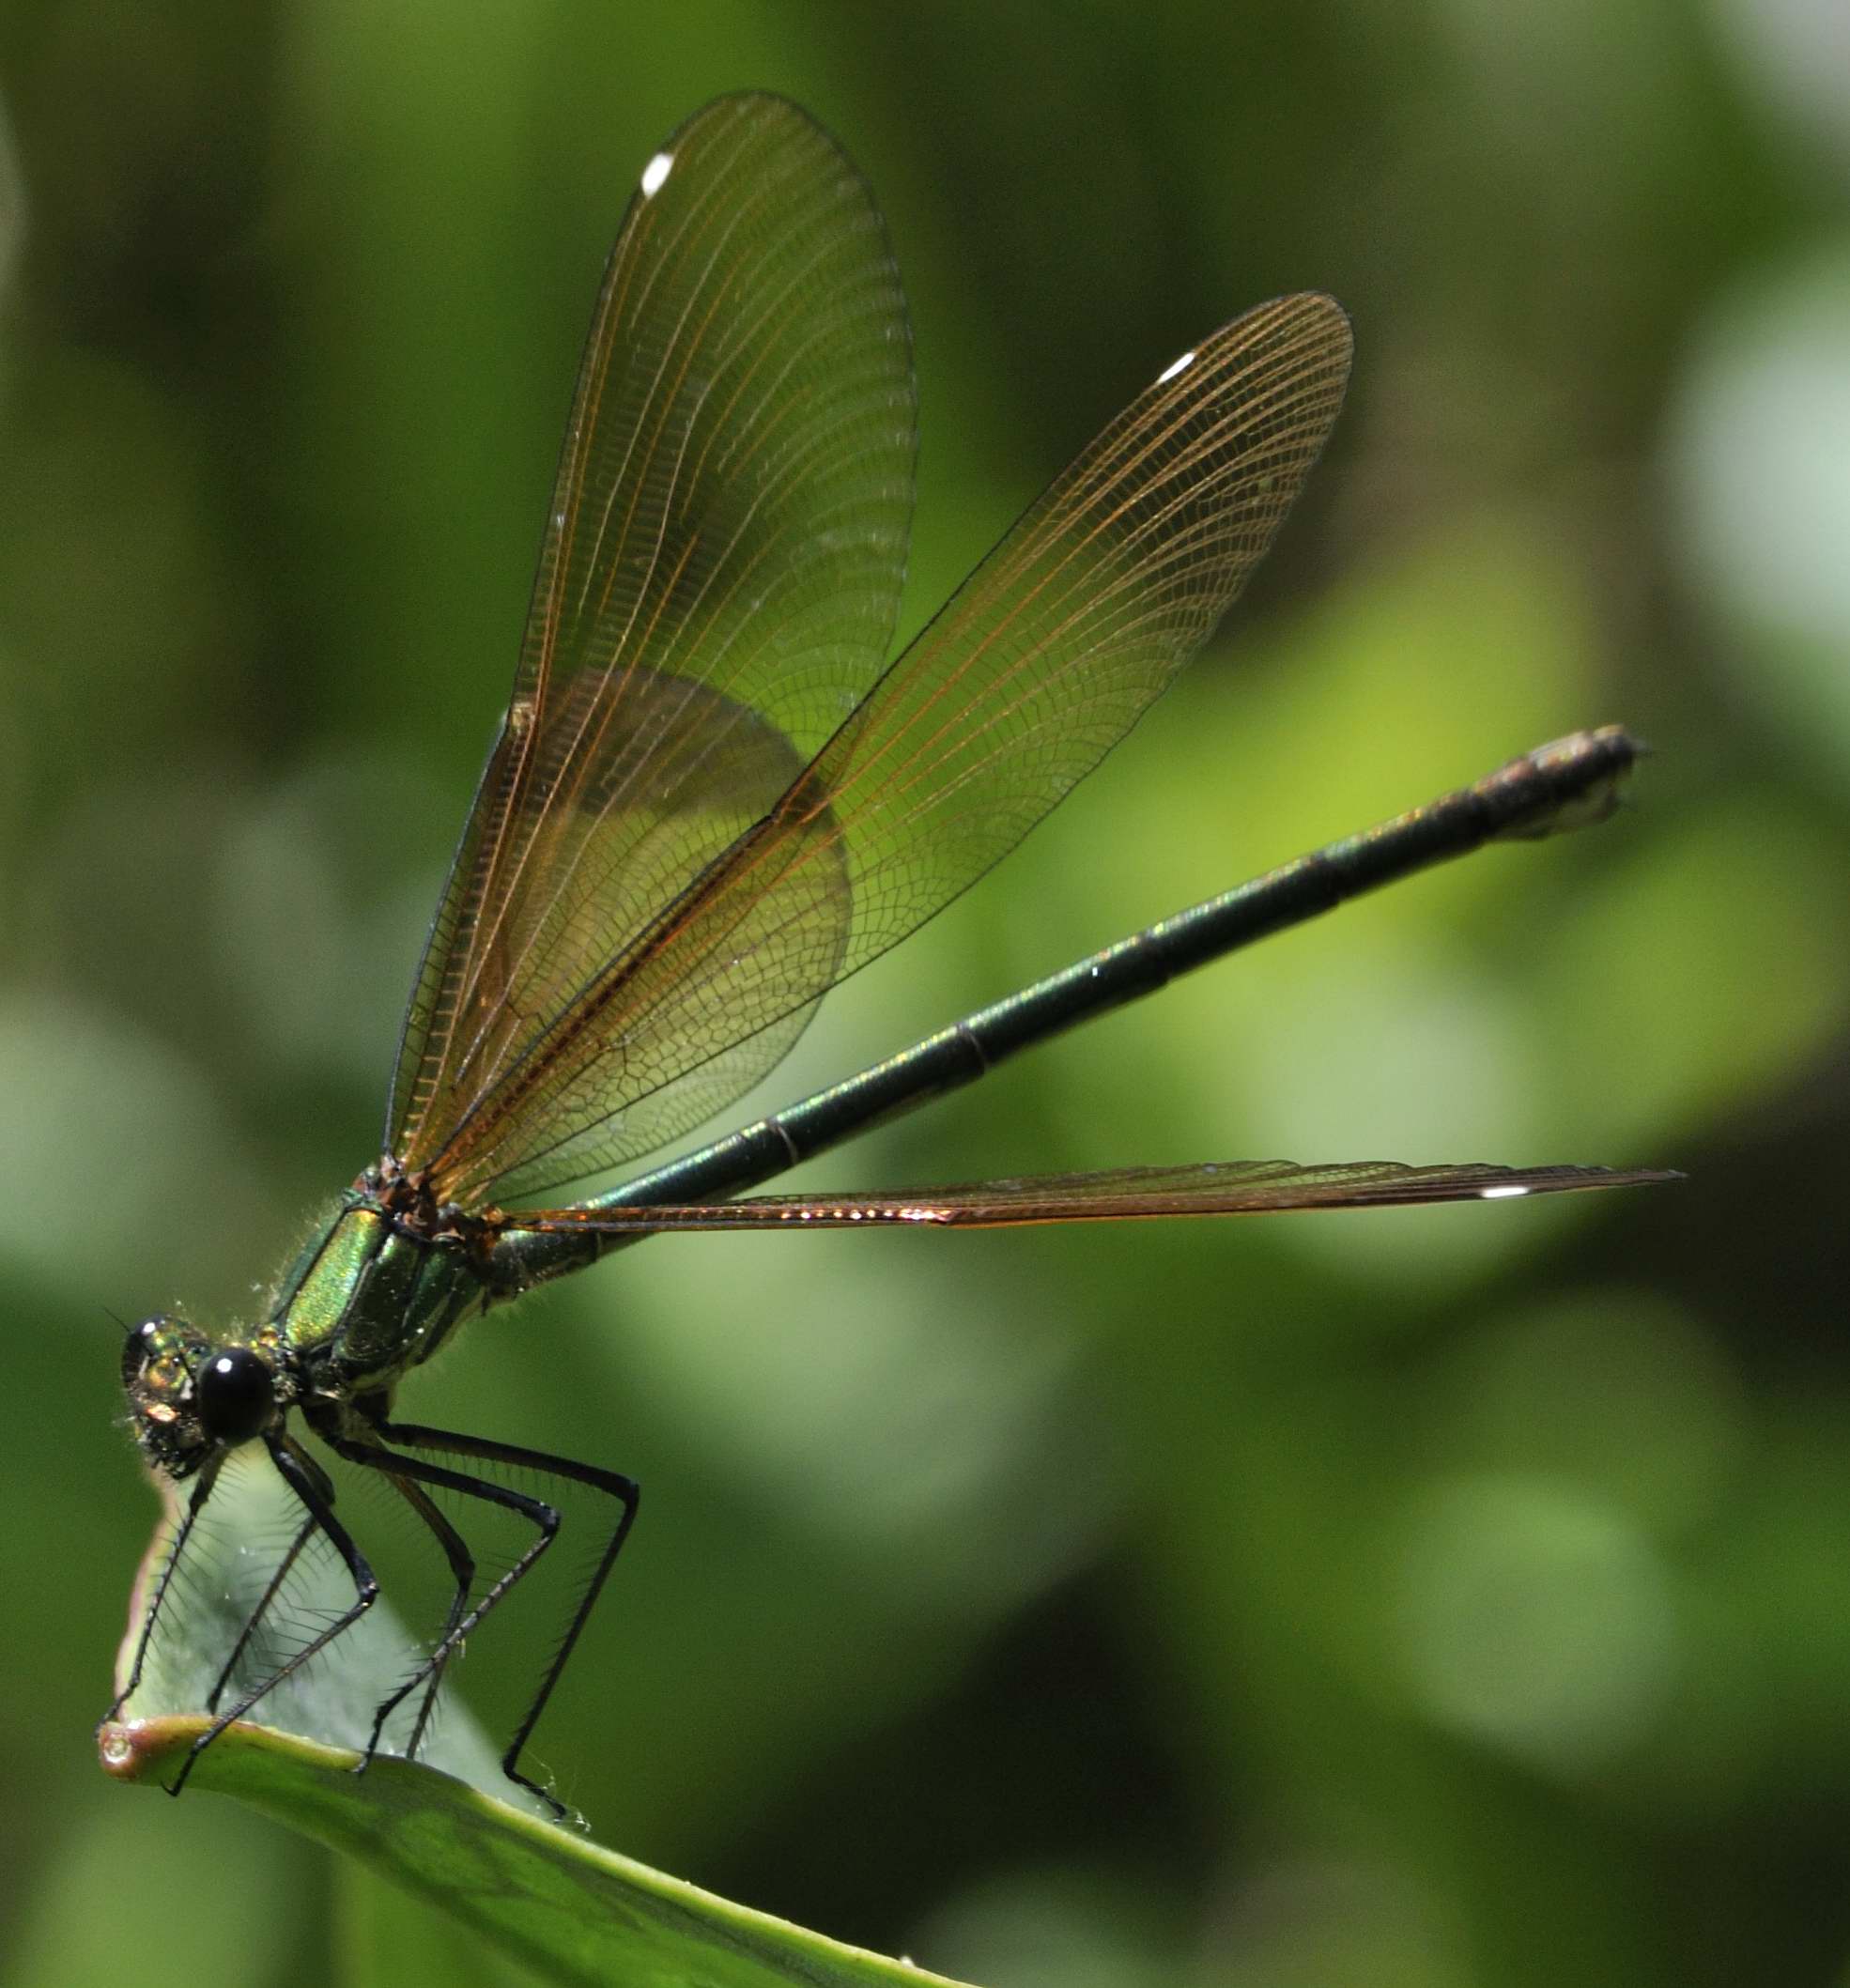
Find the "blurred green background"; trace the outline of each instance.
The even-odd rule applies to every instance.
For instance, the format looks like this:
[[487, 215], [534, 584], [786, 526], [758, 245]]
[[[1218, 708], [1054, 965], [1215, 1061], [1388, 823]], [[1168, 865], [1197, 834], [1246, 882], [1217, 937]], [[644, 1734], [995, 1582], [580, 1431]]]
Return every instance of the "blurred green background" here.
[[0, 1546], [0, 1982], [272, 1983], [514, 1979], [212, 1795], [172, 1804], [103, 1782], [89, 1742], [152, 1501], [120, 1428], [113, 1310], [236, 1317], [319, 1200], [372, 1157], [400, 999], [513, 660], [569, 389], [602, 258], [639, 167], [678, 118], [726, 88], [782, 89], [832, 127], [879, 191], [915, 308], [924, 454], [906, 626], [916, 626], [1046, 477], [1200, 331], [1279, 289], [1328, 286], [1356, 316], [1358, 379], [1331, 455], [1234, 624], [1133, 742], [994, 878], [830, 1004], [769, 1102], [789, 1098], [1149, 919], [1585, 724], [1624, 719], [1657, 746], [1628, 812], [1594, 835], [1488, 853], [1179, 986], [810, 1169], [818, 1186], [1213, 1156], [1647, 1162], [1687, 1168], [1680, 1188], [1555, 1204], [1066, 1233], [668, 1240], [475, 1328], [415, 1393], [416, 1414], [606, 1461], [642, 1480], [645, 1516], [539, 1745], [603, 1840], [732, 1895], [994, 1988], [1373, 1988], [1850, 1981], [1850, 1351], [1843, 1333], [1850, 1078], [1850, 55], [1838, 0], [849, 7], [8, 4], [0, 16], [0, 1316], [7, 1344]]

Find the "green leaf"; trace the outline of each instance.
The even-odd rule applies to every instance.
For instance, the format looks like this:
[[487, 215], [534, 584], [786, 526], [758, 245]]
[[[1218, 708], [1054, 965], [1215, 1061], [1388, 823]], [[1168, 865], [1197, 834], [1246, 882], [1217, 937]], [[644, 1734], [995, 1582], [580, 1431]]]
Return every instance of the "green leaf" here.
[[[957, 1988], [940, 1976], [836, 1942], [664, 1875], [524, 1812], [431, 1768], [383, 1755], [356, 1774], [360, 1755], [260, 1727], [239, 1723], [200, 1754], [189, 1785], [230, 1794], [424, 1899], [554, 1982], [629, 1988], [766, 1988], [787, 1982], [814, 1988]], [[172, 1717], [103, 1727], [100, 1748], [106, 1771], [125, 1781], [162, 1786], [209, 1721]]]

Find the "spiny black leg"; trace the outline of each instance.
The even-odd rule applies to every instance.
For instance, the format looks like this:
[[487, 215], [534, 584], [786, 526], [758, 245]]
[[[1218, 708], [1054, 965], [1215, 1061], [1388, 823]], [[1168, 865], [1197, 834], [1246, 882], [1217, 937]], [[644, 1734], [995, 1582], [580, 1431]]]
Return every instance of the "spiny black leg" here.
[[[469, 1435], [415, 1426], [380, 1422], [375, 1424], [380, 1436], [396, 1443], [559, 1476], [600, 1490], [619, 1503], [622, 1513], [532, 1701], [501, 1760], [504, 1773], [563, 1815], [564, 1808], [551, 1795], [519, 1771], [518, 1760], [570, 1657], [635, 1519], [640, 1492], [635, 1482], [624, 1475], [570, 1459]], [[544, 1549], [544, 1541], [535, 1543], [533, 1558]], [[529, 1562], [519, 1564], [514, 1573], [524, 1572]]]
[[[476, 1573], [475, 1561], [465, 1540], [432, 1500], [414, 1484], [399, 1476], [390, 1480], [438, 1539], [444, 1552], [455, 1583], [446, 1623], [435, 1650], [443, 1654], [432, 1668], [427, 1687], [405, 1749], [405, 1758], [415, 1759], [433, 1713], [448, 1653], [454, 1649], [457, 1628], [465, 1612]], [[380, 1718], [372, 1740], [375, 1748], [384, 1720]]]
[[[345, 1435], [331, 1427], [317, 1432], [345, 1459], [394, 1479], [405, 1478], [499, 1505], [533, 1524], [536, 1536], [521, 1555], [491, 1585], [460, 1621], [455, 1621], [409, 1679], [382, 1702], [377, 1711], [365, 1757], [372, 1758], [389, 1717], [411, 1693], [436, 1677], [455, 1651], [542, 1557], [558, 1533], [561, 1517], [553, 1507], [527, 1494], [395, 1451], [390, 1451]], [[535, 1789], [563, 1816], [564, 1807]]]
[[304, 1520], [249, 1616], [205, 1702], [205, 1710], [215, 1713], [235, 1669], [308, 1540], [318, 1528], [312, 1516]]
[[150, 1595], [126, 1683], [99, 1724], [113, 1722], [139, 1686], [157, 1621], [173, 1579], [196, 1521], [216, 1485], [223, 1459], [216, 1455], [205, 1465], [191, 1495]]
[[199, 1756], [231, 1724], [244, 1718], [262, 1699], [347, 1630], [371, 1608], [378, 1595], [378, 1584], [367, 1562], [333, 1514], [331, 1487], [323, 1472], [285, 1435], [267, 1435], [262, 1439], [276, 1469], [314, 1522], [336, 1548], [355, 1585], [355, 1601], [332, 1623], [319, 1632], [228, 1712], [222, 1715], [193, 1743], [169, 1793], [178, 1795]]

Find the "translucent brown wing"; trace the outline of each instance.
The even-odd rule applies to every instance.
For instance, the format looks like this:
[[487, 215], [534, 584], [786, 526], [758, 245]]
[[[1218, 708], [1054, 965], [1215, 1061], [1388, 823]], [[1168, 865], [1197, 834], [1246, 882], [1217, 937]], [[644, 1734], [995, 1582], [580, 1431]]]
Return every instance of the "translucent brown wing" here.
[[[386, 1148], [409, 1168], [425, 1164], [540, 1038], [568, 1020], [603, 974], [782, 794], [874, 680], [891, 645], [911, 513], [916, 424], [905, 306], [877, 211], [856, 170], [805, 114], [778, 98], [723, 99], [686, 123], [648, 164], [613, 250], [581, 364], [515, 691], [441, 900], [405, 1026], [389, 1111]], [[710, 1060], [687, 1107], [702, 1116], [738, 1095], [794, 1037], [804, 1018], [788, 1012], [748, 1056]], [[845, 939], [850, 902], [843, 866], [822, 862], [807, 901], [809, 943], [825, 957]]]
[[1416, 1166], [1386, 1162], [1303, 1165], [1274, 1160], [1052, 1175], [833, 1196], [789, 1194], [748, 1197], [729, 1203], [569, 1209], [519, 1214], [505, 1225], [515, 1230], [635, 1235], [671, 1229], [712, 1231], [884, 1226], [988, 1226], [1044, 1223], [1384, 1207], [1501, 1198], [1663, 1182], [1679, 1177], [1658, 1170], [1559, 1166], [1526, 1169], [1482, 1164]]
[[770, 1044], [830, 985], [904, 937], [1006, 854], [1119, 740], [1210, 633], [1265, 550], [1320, 449], [1342, 401], [1351, 350], [1347, 317], [1331, 299], [1306, 294], [1273, 301], [1231, 323], [1169, 368], [1057, 479], [823, 747], [766, 817], [714, 860], [696, 884], [610, 957], [428, 1157], [437, 1193], [467, 1202], [526, 1199], [592, 1168], [637, 1156], [693, 1123], [714, 1093], [702, 1068], [762, 1032]]

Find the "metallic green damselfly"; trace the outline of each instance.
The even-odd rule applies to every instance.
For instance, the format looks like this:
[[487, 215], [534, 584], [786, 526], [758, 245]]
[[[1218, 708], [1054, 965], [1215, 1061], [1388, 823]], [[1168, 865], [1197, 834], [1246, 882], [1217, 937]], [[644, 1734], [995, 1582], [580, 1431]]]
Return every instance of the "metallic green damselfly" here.
[[[520, 1758], [636, 1517], [637, 1487], [611, 1470], [395, 1417], [396, 1387], [470, 1316], [663, 1230], [974, 1225], [1489, 1199], [1663, 1178], [1594, 1168], [1209, 1163], [818, 1196], [745, 1193], [876, 1121], [980, 1075], [1009, 1055], [1267, 933], [1491, 840], [1544, 836], [1608, 813], [1637, 749], [1616, 728], [1573, 735], [1438, 801], [1149, 929], [844, 1082], [595, 1198], [557, 1206], [561, 1186], [655, 1151], [732, 1104], [786, 1055], [825, 992], [911, 932], [989, 870], [1119, 740], [1210, 633], [1272, 540], [1332, 429], [1350, 368], [1349, 320], [1327, 296], [1291, 295], [1250, 311], [1176, 361], [1053, 483], [917, 639], [888, 664], [911, 516], [915, 422], [907, 315], [877, 208], [833, 141], [788, 101], [745, 95], [701, 111], [647, 162], [609, 260], [578, 383], [516, 684], [439, 904], [404, 1025], [380, 1149], [272, 1288], [255, 1324], [217, 1333], [163, 1314], [128, 1333], [122, 1376], [145, 1458], [184, 1494], [168, 1553], [153, 1576], [116, 1715], [132, 1695], [228, 1457], [260, 1444], [299, 1511], [208, 1697], [201, 1748], [351, 1629], [379, 1591], [309, 1439], [393, 1488], [427, 1527], [455, 1589], [442, 1627], [374, 1718], [368, 1756], [402, 1703], [415, 1753], [447, 1663], [552, 1544], [558, 1510], [505, 1479], [523, 1471], [588, 1487], [612, 1513], [590, 1580], [506, 1749], [505, 1773], [532, 1790]], [[316, 1544], [336, 1553], [351, 1599], [271, 1661], [254, 1657], [298, 1558]], [[525, 1549], [482, 1581], [455, 1514], [485, 1504], [529, 1528]]]

